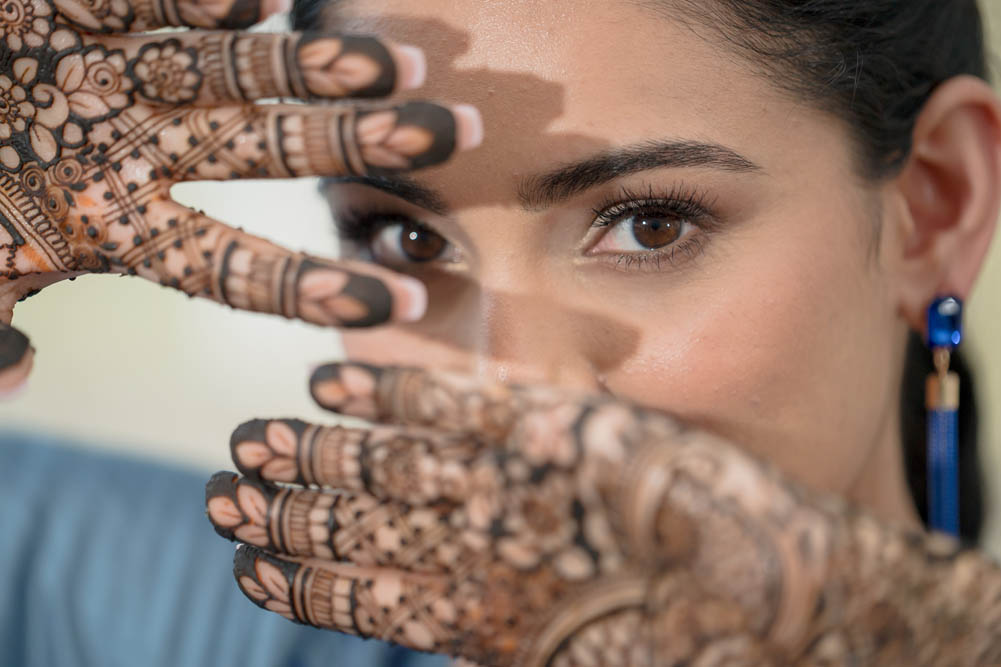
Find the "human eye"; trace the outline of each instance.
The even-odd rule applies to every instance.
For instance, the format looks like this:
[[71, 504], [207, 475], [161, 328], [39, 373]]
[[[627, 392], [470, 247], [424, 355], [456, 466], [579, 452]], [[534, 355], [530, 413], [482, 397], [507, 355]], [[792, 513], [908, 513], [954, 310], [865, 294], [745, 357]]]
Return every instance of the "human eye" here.
[[715, 219], [711, 211], [711, 202], [706, 194], [679, 186], [660, 194], [652, 188], [643, 196], [624, 188], [615, 200], [606, 202], [594, 210], [596, 216], [591, 228], [603, 230], [598, 241], [589, 248], [586, 255], [612, 262], [616, 268], [627, 270], [662, 270], [666, 262], [671, 268], [694, 258], [703, 251], [709, 234], [715, 227]]
[[350, 253], [380, 264], [397, 267], [427, 264], [438, 261], [448, 261], [454, 253], [454, 248], [445, 238], [429, 226], [404, 214], [392, 212], [350, 210], [335, 216], [335, 225], [342, 245], [347, 245]]

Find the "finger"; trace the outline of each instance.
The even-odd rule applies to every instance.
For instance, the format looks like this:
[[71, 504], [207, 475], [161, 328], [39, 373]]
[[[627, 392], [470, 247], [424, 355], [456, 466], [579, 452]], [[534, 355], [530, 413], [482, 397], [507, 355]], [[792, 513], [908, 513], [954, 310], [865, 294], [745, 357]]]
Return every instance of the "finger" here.
[[519, 388], [498, 383], [481, 382], [469, 377], [450, 373], [403, 367], [383, 367], [351, 362], [321, 366], [311, 375], [310, 386], [313, 398], [322, 407], [342, 414], [379, 422], [421, 427], [432, 427], [444, 432], [473, 433], [496, 442], [505, 441], [517, 419], [531, 408], [531, 397]]
[[274, 556], [252, 546], [240, 546], [234, 557], [234, 575], [242, 591], [260, 607], [280, 614], [291, 620], [356, 636], [387, 641], [417, 650], [452, 654], [462, 633], [460, 608], [445, 593], [445, 586], [436, 579], [425, 576], [311, 560], [299, 562]]
[[[61, 58], [55, 73], [58, 84], [74, 99], [113, 88], [123, 97], [132, 91], [138, 103], [161, 105], [191, 104], [209, 106], [279, 97], [307, 99], [373, 98], [419, 87], [425, 82], [426, 62], [422, 51], [416, 48], [391, 45], [372, 37], [313, 33], [278, 33], [196, 32], [158, 36], [97, 38], [79, 52]], [[110, 76], [101, 91], [94, 90], [92, 71], [99, 67]]]
[[[168, 26], [231, 29], [246, 28], [273, 14], [287, 11], [291, 6], [291, 0], [54, 0], [55, 9], [65, 19], [88, 32], [103, 33], [145, 31]], [[45, 5], [48, 9], [48, 2], [34, 2], [27, 6]]]
[[112, 270], [140, 276], [180, 290], [191, 296], [202, 296], [238, 309], [279, 315], [325, 326], [348, 327], [374, 326], [390, 321], [413, 321], [422, 316], [427, 304], [426, 290], [418, 280], [366, 264], [329, 261], [286, 250], [265, 240], [237, 230], [173, 202], [155, 202], [141, 213], [132, 205], [122, 213], [124, 224], [116, 224], [120, 211], [108, 206], [105, 212], [104, 236], [98, 236]]
[[607, 395], [578, 394], [546, 386], [512, 385], [480, 380], [461, 374], [410, 367], [373, 365], [355, 362], [344, 362], [319, 366], [311, 376], [310, 389], [314, 400], [322, 407], [337, 413], [378, 423], [433, 429], [439, 433], [465, 434], [506, 448], [567, 465], [578, 457], [586, 420], [594, 441], [633, 441], [655, 437], [668, 438], [678, 434], [683, 428], [679, 422], [667, 414], [645, 409]]
[[136, 114], [118, 116], [108, 123], [108, 141], [94, 140], [107, 146], [96, 159], [114, 164], [135, 155], [156, 167], [152, 175], [172, 181], [193, 180], [228, 180], [238, 178], [284, 178], [308, 176], [384, 175], [424, 168], [445, 162], [457, 151], [473, 149], [482, 141], [482, 120], [477, 110], [468, 106], [444, 107], [424, 102], [412, 102], [390, 109], [362, 110], [341, 106], [327, 107], [296, 105], [251, 105], [157, 113], [141, 117]]
[[[501, 457], [496, 450], [483, 451], [465, 439], [415, 436], [398, 429], [320, 429], [295, 420], [256, 420], [239, 427], [233, 438], [233, 459], [252, 474], [272, 474], [278, 482], [314, 477], [316, 470], [329, 469], [335, 492], [286, 492], [255, 478], [237, 482], [232, 474], [221, 473], [213, 481], [212, 494], [222, 496], [214, 522], [227, 528], [231, 540], [236, 525], [252, 524], [259, 535], [266, 529], [277, 532], [265, 543], [234, 536], [267, 548], [295, 555], [347, 558], [353, 562], [428, 572], [466, 570], [489, 547], [514, 565], [530, 569], [551, 556], [558, 572], [579, 577], [587, 569], [588, 555], [563, 541], [580, 532], [577, 548], [587, 542], [575, 523], [578, 513], [595, 508], [595, 498], [575, 496], [575, 487], [566, 468], [576, 463], [572, 431], [526, 429], [515, 436], [516, 443]], [[303, 545], [304, 515], [310, 518], [309, 537], [319, 539], [319, 550], [302, 547], [290, 551], [288, 543]], [[254, 488], [239, 494], [236, 489], [249, 484]], [[305, 503], [310, 509], [296, 509], [296, 503]], [[279, 508], [254, 512], [255, 507]]]
[[472, 563], [484, 553], [488, 541], [483, 537], [478, 543], [460, 539], [465, 527], [453, 525], [453, 518], [445, 508], [416, 507], [379, 500], [365, 493], [332, 493], [289, 487], [280, 488], [220, 471], [206, 485], [207, 514], [217, 533], [227, 539], [240, 541], [283, 555], [348, 562], [360, 566], [388, 567], [427, 574], [455, 574], [468, 571]]
[[475, 439], [386, 427], [374, 429], [318, 426], [297, 420], [253, 420], [242, 425], [234, 431], [231, 441], [232, 458], [238, 469], [250, 478], [272, 482], [331, 487], [341, 490], [364, 492], [379, 498], [417, 505], [424, 505], [440, 501], [463, 502], [468, 496], [468, 469], [472, 460], [483, 451], [481, 446]]
[[34, 351], [27, 336], [13, 327], [0, 323], [0, 399], [8, 397], [23, 387], [32, 369], [34, 357]]

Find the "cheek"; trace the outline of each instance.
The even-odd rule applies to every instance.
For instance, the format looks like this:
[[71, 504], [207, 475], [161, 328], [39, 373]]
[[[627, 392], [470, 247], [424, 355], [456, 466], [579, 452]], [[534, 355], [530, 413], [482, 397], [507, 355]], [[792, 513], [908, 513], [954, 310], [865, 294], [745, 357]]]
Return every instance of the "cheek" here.
[[891, 323], [879, 283], [861, 263], [864, 254], [854, 239], [833, 240], [805, 235], [760, 244], [744, 241], [763, 250], [730, 254], [729, 261], [706, 264], [707, 278], [664, 302], [658, 322], [648, 322], [639, 352], [607, 380], [614, 393], [665, 409], [693, 423], [722, 434], [808, 485], [842, 492], [852, 483], [879, 436], [893, 390], [887, 363], [893, 357]]

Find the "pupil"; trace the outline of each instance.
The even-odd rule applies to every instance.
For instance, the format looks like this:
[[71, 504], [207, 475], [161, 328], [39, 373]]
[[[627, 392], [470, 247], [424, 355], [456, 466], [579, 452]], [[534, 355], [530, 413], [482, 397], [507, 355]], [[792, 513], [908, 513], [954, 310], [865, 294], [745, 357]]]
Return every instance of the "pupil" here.
[[632, 232], [637, 242], [649, 249], [658, 249], [673, 243], [680, 237], [681, 227], [681, 221], [658, 218], [638, 217], [634, 220]]
[[401, 248], [409, 260], [416, 262], [430, 262], [440, 256], [444, 249], [446, 243], [445, 239], [436, 233], [424, 227], [412, 224], [404, 227], [401, 240]]

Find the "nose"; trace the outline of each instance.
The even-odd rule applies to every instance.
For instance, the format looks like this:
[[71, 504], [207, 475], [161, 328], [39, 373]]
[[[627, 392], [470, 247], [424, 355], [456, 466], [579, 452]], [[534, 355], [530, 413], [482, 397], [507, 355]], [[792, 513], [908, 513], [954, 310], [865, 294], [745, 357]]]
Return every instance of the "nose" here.
[[594, 392], [601, 391], [603, 386], [603, 370], [593, 353], [596, 337], [602, 337], [593, 320], [546, 296], [485, 290], [480, 295], [476, 330], [473, 334], [472, 349], [475, 371], [480, 378], [512, 383], [543, 384], [577, 391]]

